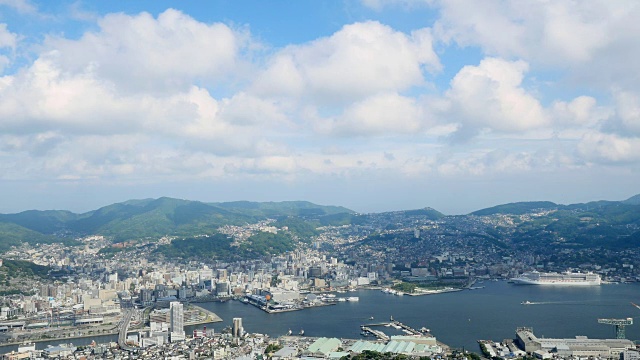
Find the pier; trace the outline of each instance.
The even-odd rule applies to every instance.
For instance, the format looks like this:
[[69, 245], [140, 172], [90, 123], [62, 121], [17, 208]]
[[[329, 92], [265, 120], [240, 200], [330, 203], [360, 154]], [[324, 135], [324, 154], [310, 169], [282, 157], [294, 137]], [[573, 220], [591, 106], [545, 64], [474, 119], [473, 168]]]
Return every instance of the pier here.
[[431, 336], [428, 330], [424, 331], [417, 330], [399, 321], [391, 319], [390, 322], [374, 323], [361, 325], [361, 330], [365, 333], [371, 334], [375, 336], [380, 340], [388, 341], [391, 338], [381, 331], [372, 329], [372, 327], [381, 326], [392, 326], [398, 329], [402, 329], [407, 333], [413, 336]]
[[361, 327], [362, 332], [369, 333], [375, 336], [380, 340], [388, 341], [390, 339], [389, 336], [388, 336], [381, 331], [372, 329], [370, 327], [363, 325]]

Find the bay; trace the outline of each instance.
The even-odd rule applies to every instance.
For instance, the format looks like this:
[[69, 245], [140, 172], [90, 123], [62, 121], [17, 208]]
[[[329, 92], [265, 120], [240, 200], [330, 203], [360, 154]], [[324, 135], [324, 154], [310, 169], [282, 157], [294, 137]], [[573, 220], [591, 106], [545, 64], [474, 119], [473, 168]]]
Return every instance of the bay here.
[[[363, 290], [336, 295], [341, 296], [359, 296], [360, 302], [341, 302], [336, 305], [276, 314], [268, 314], [252, 306], [237, 301], [199, 304], [221, 317], [224, 321], [212, 325], [218, 331], [231, 324], [234, 317], [241, 317], [246, 331], [278, 336], [286, 334], [290, 329], [295, 335], [303, 328], [306, 336], [318, 337], [361, 338], [359, 325], [387, 321], [391, 317], [417, 329], [427, 327], [437, 339], [452, 347], [478, 351], [477, 339], [501, 340], [514, 338], [516, 327], [531, 326], [538, 337], [572, 338], [580, 334], [592, 338], [615, 338], [614, 326], [597, 323], [598, 318], [640, 318], [640, 310], [632, 306], [630, 302], [640, 303], [640, 284], [612, 284], [590, 287], [568, 287], [522, 286], [510, 284], [504, 281], [489, 281], [476, 285], [486, 286], [481, 289], [422, 296], [395, 296], [376, 290]], [[635, 324], [626, 328], [627, 339], [640, 341], [640, 324]], [[522, 301], [531, 301], [534, 305], [522, 305]]]

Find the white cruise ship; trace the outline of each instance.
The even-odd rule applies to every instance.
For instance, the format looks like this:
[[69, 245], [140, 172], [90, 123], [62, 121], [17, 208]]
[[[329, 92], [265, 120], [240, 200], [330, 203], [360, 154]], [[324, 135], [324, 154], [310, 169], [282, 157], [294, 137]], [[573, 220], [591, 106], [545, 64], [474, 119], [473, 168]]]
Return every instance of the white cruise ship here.
[[515, 284], [526, 285], [545, 285], [578, 286], [596, 286], [601, 285], [601, 278], [599, 274], [589, 273], [574, 273], [570, 272], [558, 273], [553, 272], [551, 273], [542, 273], [535, 271], [529, 272], [523, 274], [518, 277], [510, 279], [511, 282]]

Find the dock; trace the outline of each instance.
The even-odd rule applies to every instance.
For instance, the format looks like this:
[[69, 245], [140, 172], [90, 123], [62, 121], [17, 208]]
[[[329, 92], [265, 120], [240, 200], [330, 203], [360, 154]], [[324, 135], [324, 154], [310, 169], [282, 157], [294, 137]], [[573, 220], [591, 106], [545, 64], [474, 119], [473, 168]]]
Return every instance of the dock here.
[[388, 336], [381, 331], [372, 329], [370, 327], [363, 325], [361, 327], [362, 332], [369, 333], [375, 336], [380, 340], [388, 341], [390, 339], [389, 336]]
[[391, 338], [385, 334], [381, 331], [372, 329], [372, 327], [383, 326], [392, 326], [396, 328], [401, 329], [413, 336], [431, 336], [428, 330], [424, 331], [417, 330], [399, 321], [391, 319], [390, 322], [374, 323], [361, 325], [361, 330], [365, 333], [371, 334], [375, 336], [380, 340], [388, 341]]

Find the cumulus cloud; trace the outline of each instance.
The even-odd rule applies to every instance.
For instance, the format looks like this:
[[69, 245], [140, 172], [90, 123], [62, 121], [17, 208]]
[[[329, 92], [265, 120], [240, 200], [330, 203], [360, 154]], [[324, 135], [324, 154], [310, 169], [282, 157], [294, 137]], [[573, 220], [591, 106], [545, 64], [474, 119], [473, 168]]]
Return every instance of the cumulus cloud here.
[[578, 153], [586, 160], [591, 162], [609, 164], [625, 164], [640, 161], [640, 138], [627, 138], [619, 136], [615, 134], [609, 134], [593, 132], [585, 136], [578, 145]]
[[[0, 79], [0, 129], [5, 133], [23, 137], [53, 133], [66, 133], [65, 141], [73, 143], [72, 137], [100, 136], [106, 139], [111, 136], [145, 134], [170, 147], [182, 146], [186, 148], [227, 155], [242, 153], [247, 156], [258, 153], [271, 154], [282, 152], [285, 147], [268, 138], [291, 125], [277, 101], [257, 97], [241, 91], [228, 97], [214, 98], [205, 86], [207, 81], [226, 77], [225, 72], [236, 66], [243, 37], [225, 25], [201, 23], [175, 10], [167, 10], [156, 19], [145, 13], [134, 16], [119, 14], [108, 15], [99, 21], [100, 31], [87, 33], [77, 40], [55, 37], [47, 38], [41, 54], [32, 64]], [[47, 150], [47, 146], [40, 146], [40, 152]], [[212, 88], [218, 91], [217, 82]], [[193, 85], [202, 81], [203, 86]]]
[[37, 12], [37, 7], [27, 0], [0, 0], [0, 5], [2, 5], [10, 7], [14, 9], [20, 13], [33, 13]]
[[[13, 73], [0, 77], [0, 178], [129, 181], [155, 181], [150, 179], [213, 178], [292, 179], [318, 175], [345, 178], [381, 173], [413, 177], [526, 173], [576, 165], [569, 151], [544, 149], [553, 144], [552, 134], [558, 130], [572, 131], [571, 146], [587, 132], [574, 156], [592, 162], [632, 162], [637, 140], [619, 134], [638, 134], [638, 99], [635, 91], [617, 90], [615, 112], [595, 96], [543, 100], [529, 84], [538, 56], [502, 34], [511, 28], [518, 39], [528, 39], [510, 18], [488, 30], [478, 26], [477, 32], [497, 31], [495, 43], [484, 43], [478, 34], [464, 33], [469, 27], [440, 23], [437, 36], [460, 44], [479, 45], [502, 57], [487, 57], [479, 63], [462, 67], [440, 94], [427, 83], [441, 74], [442, 65], [434, 50], [433, 30], [425, 28], [406, 33], [374, 21], [346, 25], [330, 36], [261, 53], [258, 59], [248, 56], [253, 42], [249, 33], [220, 23], [203, 23], [179, 11], [170, 9], [155, 17], [149, 14], [109, 14], [97, 20], [97, 28], [73, 39], [54, 34], [46, 38], [34, 60]], [[560, 56], [573, 56], [571, 61], [589, 63], [605, 45], [572, 44], [568, 55], [548, 44]], [[465, 134], [476, 137], [475, 142], [451, 147], [442, 137]], [[16, 48], [17, 37], [0, 26], [0, 47]], [[596, 131], [615, 117], [618, 136]], [[552, 29], [554, 38], [573, 41], [573, 24], [567, 24], [569, 34], [563, 39], [561, 29]], [[229, 73], [243, 73], [240, 80]]]
[[225, 78], [243, 62], [238, 55], [246, 44], [249, 35], [220, 23], [207, 24], [200, 22], [177, 10], [168, 9], [155, 18], [146, 12], [133, 16], [120, 13], [107, 15], [98, 21], [99, 30], [95, 32], [87, 32], [78, 41], [57, 36], [50, 36], [44, 43], [45, 48], [51, 49], [50, 55], [60, 66], [63, 72], [79, 73], [90, 71], [96, 73], [100, 78], [107, 79], [121, 91], [154, 93], [188, 88], [196, 81], [214, 84], [214, 80]]
[[450, 89], [446, 92], [445, 97], [448, 104], [448, 108], [444, 116], [451, 121], [456, 121], [462, 124], [463, 128], [479, 130], [487, 128], [492, 130], [506, 132], [519, 132], [540, 127], [548, 124], [549, 120], [538, 100], [526, 90], [522, 86], [523, 77], [528, 69], [528, 64], [523, 61], [508, 61], [497, 58], [486, 58], [477, 66], [468, 65], [462, 68], [452, 80]]
[[339, 135], [387, 135], [416, 133], [427, 123], [423, 109], [413, 98], [401, 96], [394, 93], [387, 93], [373, 96], [355, 103], [350, 106], [337, 118], [321, 121], [319, 127], [321, 132]]
[[596, 50], [600, 49], [610, 40], [608, 35], [609, 25], [618, 20], [624, 11], [631, 7], [629, 2], [592, 1], [587, 4], [567, 1], [551, 2], [499, 0], [495, 0], [480, 3], [471, 1], [446, 1], [438, 2], [441, 16], [436, 25], [438, 36], [445, 41], [452, 40], [464, 46], [471, 45], [481, 46], [487, 53], [504, 57], [515, 57], [529, 59], [535, 59], [546, 62], [561, 63], [568, 61], [585, 61], [591, 58]]
[[550, 112], [555, 121], [558, 125], [593, 128], [605, 120], [609, 119], [612, 115], [612, 110], [608, 107], [598, 106], [596, 98], [589, 96], [579, 96], [570, 101], [555, 101], [551, 107]]
[[440, 41], [452, 41], [462, 46], [479, 46], [487, 55], [522, 59], [537, 66], [566, 70], [564, 76], [575, 82], [605, 87], [613, 82], [625, 87], [635, 86], [640, 78], [640, 64], [636, 60], [640, 55], [637, 39], [640, 35], [640, 24], [637, 20], [640, 15], [640, 3], [633, 1], [613, 1], [601, 0], [585, 2], [576, 1], [493, 0], [480, 2], [470, 1], [439, 1], [435, 3], [440, 13], [440, 17], [434, 26], [434, 33]]
[[640, 137], [640, 94], [628, 91], [616, 91], [614, 94], [617, 107], [616, 108], [616, 114], [619, 121], [620, 130], [623, 132], [628, 132]]
[[[18, 36], [8, 30], [7, 25], [8, 24], [0, 23], [0, 51], [7, 48], [13, 51], [16, 47], [18, 40]], [[8, 57], [0, 52], [0, 74], [4, 72], [5, 67], [9, 65], [11, 61]]]
[[282, 151], [277, 145], [265, 140], [266, 136], [288, 126], [286, 119], [276, 104], [241, 93], [231, 98], [214, 99], [206, 89], [193, 86], [185, 91], [165, 95], [139, 94], [121, 95], [110, 82], [105, 82], [92, 73], [74, 74], [64, 73], [49, 61], [40, 58], [30, 67], [13, 76], [0, 78], [0, 127], [6, 134], [37, 134], [51, 132], [63, 132], [70, 136], [97, 135], [106, 137], [119, 134], [148, 134], [164, 139], [186, 142], [190, 147], [222, 154], [272, 152]]
[[425, 83], [423, 70], [437, 71], [441, 67], [438, 57], [433, 50], [431, 33], [428, 28], [417, 30], [408, 35], [374, 21], [346, 25], [330, 37], [321, 38], [304, 45], [292, 45], [283, 49], [274, 56], [266, 70], [259, 76], [253, 87], [253, 91], [264, 96], [276, 95], [313, 98], [313, 102], [334, 103], [343, 103], [360, 99], [377, 93], [402, 91]]
[[367, 7], [375, 10], [380, 11], [384, 9], [385, 7], [393, 5], [394, 6], [400, 6], [404, 8], [410, 9], [419, 6], [423, 6], [429, 2], [425, 0], [361, 0], [362, 4]]
[[7, 27], [7, 24], [1, 23], [0, 24], [0, 48], [4, 48], [7, 47], [13, 49], [15, 49], [17, 42], [17, 35], [9, 31]]

